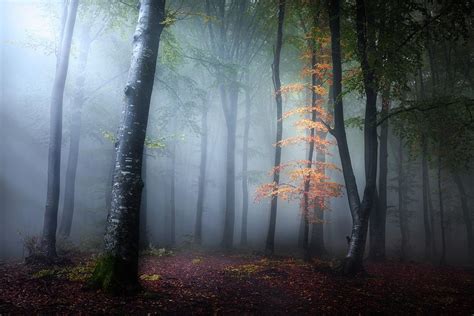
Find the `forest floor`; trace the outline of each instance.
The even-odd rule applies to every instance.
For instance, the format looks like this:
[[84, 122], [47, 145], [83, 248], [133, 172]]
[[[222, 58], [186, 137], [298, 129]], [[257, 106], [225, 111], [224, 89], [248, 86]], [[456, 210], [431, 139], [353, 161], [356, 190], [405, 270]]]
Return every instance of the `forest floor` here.
[[260, 314], [313, 314], [317, 312], [324, 314], [363, 314], [380, 312], [392, 314], [461, 314], [468, 315], [474, 313], [474, 271], [449, 267], [436, 267], [428, 264], [390, 262], [367, 264], [367, 275], [350, 278], [335, 275], [331, 269], [332, 261], [314, 261], [310, 263], [290, 258], [269, 259], [255, 255], [229, 254], [202, 252], [180, 252], [174, 253], [158, 251], [141, 257], [140, 278], [144, 290], [135, 296], [115, 297], [97, 291], [87, 290], [85, 284], [94, 264], [94, 255], [81, 255], [73, 257], [70, 263], [62, 266], [50, 267], [12, 263], [0, 264], [0, 313], [25, 314], [52, 313], [67, 314], [71, 313], [92, 314]]

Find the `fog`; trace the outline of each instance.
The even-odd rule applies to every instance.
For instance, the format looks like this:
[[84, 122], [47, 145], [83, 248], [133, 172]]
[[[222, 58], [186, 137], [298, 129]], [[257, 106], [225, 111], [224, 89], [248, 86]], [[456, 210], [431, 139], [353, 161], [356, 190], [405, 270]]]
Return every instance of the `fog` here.
[[[207, 136], [207, 150], [202, 223], [202, 248], [219, 249], [223, 237], [226, 200], [226, 122], [219, 91], [219, 80], [212, 68], [212, 56], [206, 55], [210, 48], [208, 22], [199, 13], [204, 9], [194, 2], [168, 1], [169, 10], [176, 10], [178, 18], [162, 32], [149, 117], [142, 175], [144, 183], [141, 217], [145, 215], [147, 244], [160, 248], [186, 248], [193, 242], [199, 186], [202, 134]], [[46, 197], [51, 92], [56, 69], [57, 42], [60, 33], [61, 1], [7, 1], [0, 3], [0, 260], [12, 260], [27, 257], [25, 241], [42, 234]], [[79, 150], [74, 192], [74, 212], [69, 241], [85, 251], [101, 251], [107, 216], [110, 206], [111, 181], [115, 157], [114, 144], [122, 110], [124, 89], [130, 64], [133, 37], [138, 11], [121, 2], [112, 2], [116, 9], [103, 9], [104, 3], [86, 5], [86, 1], [79, 5], [64, 96], [59, 217], [60, 224], [64, 206], [65, 186], [76, 107], [75, 95], [83, 84]], [[232, 64], [239, 77], [235, 161], [235, 203], [234, 248], [240, 248], [243, 200], [242, 175], [246, 96], [250, 102], [248, 150], [248, 244], [242, 249], [264, 253], [270, 213], [270, 198], [257, 198], [258, 186], [273, 182], [271, 172], [275, 158], [276, 108], [272, 72], [275, 23], [258, 30], [260, 45], [250, 63]], [[404, 147], [404, 183], [407, 187], [405, 207], [409, 214], [409, 236], [408, 259], [423, 261], [425, 253], [422, 188], [421, 157], [410, 153], [410, 148]], [[446, 235], [448, 262], [454, 265], [465, 265], [468, 261], [466, 232], [462, 218], [460, 194], [447, 172], [443, 179]], [[387, 257], [396, 259], [400, 257], [399, 198], [398, 191], [399, 137], [395, 129], [390, 129], [388, 141], [388, 174], [386, 240]], [[352, 221], [344, 187], [340, 196], [329, 199], [321, 225], [324, 229], [324, 247], [330, 257], [343, 257], [347, 249], [346, 237], [351, 235]], [[298, 243], [302, 215], [300, 199], [287, 201], [279, 199], [275, 238], [276, 254], [302, 256], [302, 250]], [[296, 26], [287, 28], [281, 59], [281, 79], [283, 86], [308, 81], [299, 74], [306, 63], [290, 39], [299, 33]], [[346, 127], [351, 158], [361, 199], [365, 182], [364, 153], [364, 136], [362, 128], [350, 124]], [[432, 211], [434, 215], [433, 236], [438, 254], [441, 246], [440, 224], [436, 167], [430, 166]], [[365, 99], [361, 92], [350, 91], [343, 96], [346, 119], [364, 114]], [[308, 144], [282, 146], [282, 162], [307, 159]], [[297, 92], [283, 95], [283, 113], [306, 103], [307, 93]], [[294, 124], [297, 118], [283, 119], [283, 139], [306, 133]], [[469, 208], [472, 215], [473, 174], [467, 170], [462, 176], [466, 184]], [[333, 144], [327, 148], [326, 160], [340, 167], [338, 148]], [[343, 173], [339, 170], [327, 170], [330, 180], [344, 185]], [[171, 209], [175, 209], [175, 242], [171, 236]], [[202, 127], [202, 115], [207, 110], [207, 130]], [[329, 134], [328, 139], [335, 143], [335, 139]]]

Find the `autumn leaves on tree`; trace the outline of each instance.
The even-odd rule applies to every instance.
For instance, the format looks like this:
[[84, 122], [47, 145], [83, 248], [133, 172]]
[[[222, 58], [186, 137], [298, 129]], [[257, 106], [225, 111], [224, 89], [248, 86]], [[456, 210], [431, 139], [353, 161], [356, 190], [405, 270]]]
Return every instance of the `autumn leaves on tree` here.
[[[301, 78], [303, 82], [284, 85], [275, 91], [276, 96], [281, 98], [285, 96], [294, 95], [303, 99], [308, 95], [310, 96], [306, 103], [282, 114], [280, 121], [293, 119], [296, 129], [301, 134], [279, 140], [274, 144], [276, 148], [301, 145], [306, 145], [308, 155], [307, 159], [294, 160], [285, 162], [279, 162], [270, 172], [274, 179], [276, 174], [279, 180], [263, 184], [256, 189], [256, 200], [267, 198], [274, 200], [278, 198], [285, 201], [297, 200], [300, 205], [300, 212], [305, 224], [303, 246], [306, 258], [310, 257], [308, 242], [309, 236], [309, 224], [323, 225], [323, 222], [317, 213], [328, 209], [330, 199], [341, 195], [342, 185], [333, 181], [326, 171], [339, 169], [335, 164], [328, 162], [324, 159], [313, 159], [315, 150], [320, 156], [325, 156], [329, 153], [329, 149], [333, 142], [326, 137], [328, 132], [328, 122], [332, 122], [332, 116], [325, 106], [327, 104], [328, 92], [332, 83], [330, 68], [327, 58], [322, 58], [323, 55], [327, 56], [328, 44], [328, 37], [315, 33], [307, 35], [315, 45], [302, 52], [302, 57], [310, 66], [302, 69]], [[322, 56], [317, 61], [316, 54]], [[271, 254], [275, 249], [267, 249]], [[311, 78], [308, 82], [304, 82], [307, 77]], [[269, 244], [273, 244], [272, 239]]]

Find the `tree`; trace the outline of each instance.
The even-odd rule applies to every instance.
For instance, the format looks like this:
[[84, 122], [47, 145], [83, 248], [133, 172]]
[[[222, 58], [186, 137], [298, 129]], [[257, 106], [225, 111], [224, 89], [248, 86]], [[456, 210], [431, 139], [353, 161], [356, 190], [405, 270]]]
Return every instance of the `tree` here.
[[241, 240], [240, 242], [241, 246], [246, 246], [248, 241], [247, 226], [248, 210], [249, 206], [248, 199], [249, 199], [248, 192], [248, 162], [249, 140], [249, 134], [251, 118], [250, 117], [251, 108], [250, 85], [250, 77], [247, 72], [247, 86], [245, 90], [245, 113], [244, 132], [243, 139], [242, 162], [242, 190], [243, 198], [242, 213], [241, 236]]
[[266, 36], [256, 31], [262, 30], [267, 26], [268, 18], [267, 12], [268, 1], [231, 0], [228, 4], [226, 1], [206, 0], [205, 9], [208, 17], [207, 24], [211, 57], [200, 58], [209, 68], [216, 79], [227, 129], [226, 138], [226, 184], [225, 188], [226, 204], [224, 215], [224, 229], [221, 246], [226, 249], [233, 248], [234, 236], [235, 208], [235, 152], [237, 119], [240, 87], [245, 72], [240, 71], [240, 67], [248, 67], [266, 42]]
[[63, 17], [64, 22], [60, 44], [60, 49], [57, 59], [56, 72], [51, 95], [50, 114], [50, 137], [48, 151], [48, 176], [46, 202], [41, 249], [47, 257], [56, 257], [56, 236], [60, 187], [60, 169], [61, 153], [62, 131], [62, 115], [64, 91], [68, 70], [71, 46], [78, 6], [78, 0], [72, 0], [63, 11], [67, 12], [67, 16]]
[[120, 293], [135, 290], [138, 286], [138, 253], [139, 231], [139, 216], [143, 183], [141, 178], [143, 153], [151, 95], [152, 94], [160, 37], [165, 24], [165, 0], [141, 0], [137, 25], [133, 39], [133, 51], [127, 83], [124, 92], [125, 98], [120, 126], [118, 131], [116, 147], [116, 158], [112, 191], [112, 202], [111, 209], [107, 218], [106, 231], [104, 241], [105, 245], [104, 254], [97, 263], [91, 279], [93, 285], [114, 293]]
[[356, 22], [358, 51], [364, 78], [364, 85], [366, 96], [366, 108], [364, 122], [364, 145], [366, 176], [366, 182], [362, 202], [360, 200], [347, 142], [344, 119], [342, 96], [342, 60], [340, 40], [340, 0], [330, 0], [328, 4], [330, 23], [333, 70], [334, 110], [334, 129], [329, 129], [335, 137], [337, 142], [348, 199], [353, 222], [348, 251], [345, 260], [343, 269], [345, 274], [355, 274], [363, 269], [363, 257], [366, 241], [369, 217], [375, 194], [377, 163], [376, 94], [374, 87], [374, 74], [368, 62], [368, 46], [373, 45], [372, 39], [367, 40], [366, 27], [367, 19], [364, 1], [358, 0], [356, 7]]
[[[89, 97], [86, 93], [87, 66], [91, 47], [96, 40], [103, 34], [105, 29], [111, 25], [116, 20], [124, 19], [127, 14], [123, 12], [122, 7], [114, 1], [101, 4], [92, 5], [86, 2], [82, 2], [80, 9], [83, 17], [87, 17], [87, 20], [80, 30], [78, 63], [77, 67], [79, 71], [76, 79], [75, 90], [71, 106], [72, 108], [69, 141], [69, 150], [66, 170], [64, 190], [64, 196], [59, 233], [62, 237], [67, 238], [70, 236], [73, 219], [75, 204], [75, 189], [77, 168], [79, 156], [79, 149], [82, 126], [82, 108], [84, 104]], [[97, 88], [101, 88], [112, 80], [116, 79], [116, 75]], [[99, 21], [99, 25], [95, 25], [96, 21]], [[102, 17], [97, 20], [97, 16]]]
[[[272, 199], [276, 197], [283, 200], [299, 200], [301, 212], [305, 224], [303, 241], [306, 261], [310, 258], [309, 237], [309, 224], [322, 225], [321, 213], [328, 208], [328, 203], [330, 198], [339, 196], [341, 191], [341, 185], [334, 182], [325, 174], [328, 169], [337, 170], [336, 166], [325, 161], [321, 156], [325, 156], [331, 142], [326, 140], [327, 128], [326, 122], [331, 119], [331, 115], [323, 109], [324, 102], [323, 97], [326, 93], [324, 86], [329, 76], [328, 72], [330, 65], [323, 63], [316, 63], [314, 52], [304, 54], [310, 57], [312, 63], [310, 68], [304, 68], [303, 73], [311, 76], [311, 83], [292, 84], [280, 87], [279, 95], [295, 92], [300, 92], [306, 89], [311, 92], [311, 105], [298, 107], [283, 114], [281, 120], [295, 115], [302, 116], [295, 124], [296, 128], [306, 132], [304, 136], [297, 136], [284, 139], [275, 144], [278, 147], [303, 143], [307, 144], [310, 152], [317, 151], [319, 157], [313, 162], [313, 154], [308, 154], [308, 159], [292, 161], [278, 164], [271, 171], [273, 175], [277, 174], [280, 181], [261, 185], [257, 190], [257, 199], [267, 197]], [[319, 242], [316, 238], [323, 238], [315, 232], [312, 238], [314, 243]], [[310, 209], [314, 209], [314, 213], [310, 213]], [[307, 117], [308, 113], [311, 117]]]
[[[274, 166], [275, 169], [279, 167], [281, 163], [281, 148], [280, 143], [282, 139], [283, 130], [282, 119], [282, 101], [280, 75], [280, 59], [283, 40], [283, 27], [284, 21], [286, 0], [279, 0], [278, 5], [278, 21], [276, 42], [273, 62], [272, 66], [273, 74], [273, 79], [277, 112], [276, 144]], [[274, 242], [276, 226], [277, 207], [278, 199], [278, 194], [272, 194], [271, 198], [270, 217], [265, 249], [268, 254], [272, 255], [274, 252]], [[275, 170], [273, 174], [273, 182], [275, 186], [278, 186], [280, 178], [279, 171]]]
[[199, 175], [198, 194], [196, 212], [195, 230], [194, 235], [194, 240], [197, 244], [201, 244], [202, 240], [202, 222], [204, 207], [205, 188], [206, 182], [207, 153], [208, 137], [208, 112], [207, 103], [209, 99], [205, 98], [202, 110], [201, 117], [201, 123], [200, 146], [200, 168]]

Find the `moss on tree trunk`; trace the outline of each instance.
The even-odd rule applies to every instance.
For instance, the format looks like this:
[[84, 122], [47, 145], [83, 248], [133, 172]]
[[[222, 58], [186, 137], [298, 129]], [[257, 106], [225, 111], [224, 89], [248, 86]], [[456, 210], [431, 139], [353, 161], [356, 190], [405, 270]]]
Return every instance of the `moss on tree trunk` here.
[[137, 273], [130, 273], [130, 269], [136, 269], [136, 267], [132, 267], [123, 259], [117, 256], [106, 254], [99, 258], [90, 280], [90, 287], [97, 289], [101, 289], [109, 294], [118, 295], [136, 293], [140, 288], [137, 276]]

